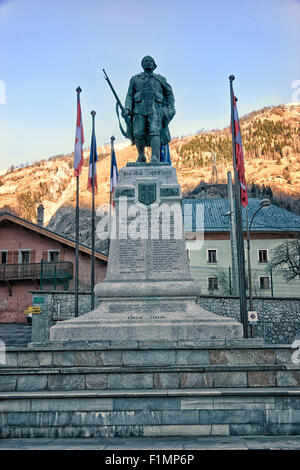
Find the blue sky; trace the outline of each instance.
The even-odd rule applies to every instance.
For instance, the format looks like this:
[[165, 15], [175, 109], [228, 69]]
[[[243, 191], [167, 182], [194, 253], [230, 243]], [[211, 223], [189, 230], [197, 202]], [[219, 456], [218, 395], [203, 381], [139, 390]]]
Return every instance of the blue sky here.
[[300, 79], [300, 0], [109, 0], [0, 0], [0, 80], [6, 84], [6, 104], [0, 104], [0, 170], [12, 164], [18, 165], [73, 150], [75, 132], [76, 88], [79, 84], [82, 89], [81, 99], [86, 146], [90, 145], [91, 118], [90, 111], [96, 110], [96, 129], [98, 145], [109, 141], [113, 133], [118, 141], [124, 140], [118, 129], [114, 99], [103, 77], [102, 68], [106, 69], [122, 101], [124, 102], [130, 76], [141, 71], [140, 61], [144, 55], [152, 54], [158, 66], [156, 72], [166, 77], [173, 88], [177, 113], [170, 127], [172, 137], [194, 133], [199, 129], [222, 128], [229, 124], [230, 112], [228, 76], [233, 73], [236, 77], [234, 88], [238, 99], [239, 116], [256, 109], [292, 101], [292, 82]]

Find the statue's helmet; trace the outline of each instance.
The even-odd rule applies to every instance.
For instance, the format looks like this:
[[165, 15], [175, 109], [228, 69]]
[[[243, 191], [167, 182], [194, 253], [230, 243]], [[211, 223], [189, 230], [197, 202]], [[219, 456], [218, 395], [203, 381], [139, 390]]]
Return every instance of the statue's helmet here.
[[154, 70], [158, 67], [157, 66], [154, 60], [151, 56], [147, 55], [149, 56], [146, 56], [142, 59], [141, 64], [143, 69], [145, 70], [145, 64], [146, 62], [151, 60], [152, 64], [152, 70]]

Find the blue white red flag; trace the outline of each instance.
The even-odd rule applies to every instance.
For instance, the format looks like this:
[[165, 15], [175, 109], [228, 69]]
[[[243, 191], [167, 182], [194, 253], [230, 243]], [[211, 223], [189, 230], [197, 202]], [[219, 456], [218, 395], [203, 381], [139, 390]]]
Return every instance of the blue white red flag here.
[[74, 161], [74, 165], [73, 163], [74, 170], [74, 174], [75, 176], [79, 176], [81, 174], [83, 162], [83, 148], [84, 138], [82, 118], [81, 111], [80, 98], [78, 93], [77, 102], [77, 110], [76, 133], [75, 138]]
[[113, 206], [114, 208], [114, 192], [117, 185], [118, 177], [118, 172], [116, 159], [114, 149], [112, 149], [111, 158], [111, 169], [110, 188], [110, 199]]
[[[94, 166], [94, 191], [96, 195], [98, 191], [97, 176], [97, 169], [96, 165], [97, 159], [97, 149], [95, 132], [94, 127], [92, 131], [91, 146], [90, 154], [89, 169], [88, 178], [87, 189], [92, 192], [93, 190], [93, 168]], [[94, 165], [93, 166], [93, 161], [94, 161]]]
[[243, 207], [247, 207], [248, 203], [247, 187], [246, 185], [245, 174], [244, 159], [242, 146], [241, 133], [236, 103], [236, 98], [232, 92], [233, 100], [232, 106], [233, 112], [234, 129], [233, 132], [235, 149], [236, 163], [236, 168], [238, 175], [240, 185], [241, 195], [241, 203]]
[[162, 162], [166, 162], [170, 164], [171, 166], [171, 159], [170, 155], [169, 144], [168, 144], [160, 147], [160, 161]]

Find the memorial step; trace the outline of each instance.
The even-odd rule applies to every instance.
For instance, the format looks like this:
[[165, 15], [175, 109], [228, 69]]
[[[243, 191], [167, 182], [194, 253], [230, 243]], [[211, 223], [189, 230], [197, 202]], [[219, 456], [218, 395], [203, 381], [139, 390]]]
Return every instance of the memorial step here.
[[287, 435], [300, 434], [300, 390], [293, 388], [264, 388], [260, 389], [242, 388], [212, 388], [214, 389], [158, 390], [134, 390], [73, 391], [7, 392], [0, 393], [0, 438], [51, 437], [67, 437], [158, 436], [251, 435]]
[[113, 389], [156, 389], [175, 388], [182, 389], [186, 388], [241, 387], [295, 387], [300, 386], [300, 365], [288, 364], [260, 364], [256, 365], [234, 365], [182, 366], [154, 366], [147, 367], [143, 366], [123, 367], [114, 366], [98, 367], [63, 367], [1, 368], [0, 373], [0, 391], [53, 390], [90, 390]]

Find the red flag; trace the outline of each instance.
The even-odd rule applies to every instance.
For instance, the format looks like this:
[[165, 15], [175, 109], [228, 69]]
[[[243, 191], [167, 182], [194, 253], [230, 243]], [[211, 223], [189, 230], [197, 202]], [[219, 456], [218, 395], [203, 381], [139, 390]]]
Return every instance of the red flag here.
[[75, 138], [74, 161], [74, 174], [75, 176], [79, 176], [81, 174], [83, 162], [83, 148], [84, 138], [82, 118], [81, 113], [81, 109], [79, 93], [78, 92], [77, 99], [77, 112], [76, 133]]
[[233, 132], [235, 149], [236, 163], [236, 169], [238, 173], [239, 183], [240, 181], [241, 195], [241, 202], [243, 207], [246, 207], [248, 204], [248, 199], [246, 182], [245, 177], [244, 159], [242, 145], [241, 134], [238, 115], [236, 104], [236, 99], [233, 92], [232, 94], [233, 98], [233, 102], [232, 104], [233, 112], [234, 128]]

